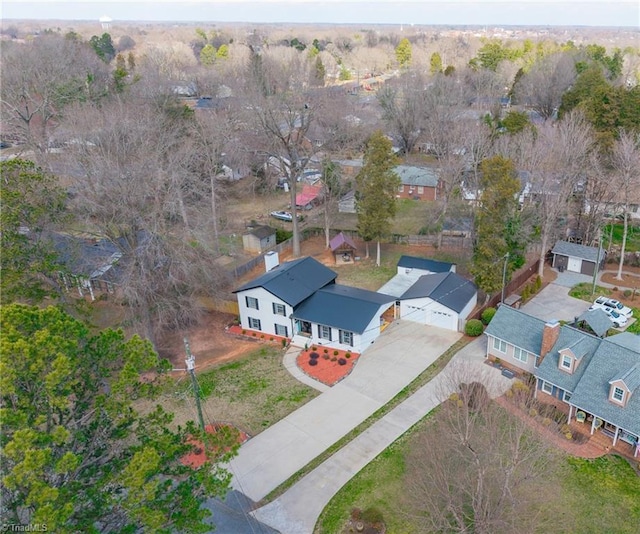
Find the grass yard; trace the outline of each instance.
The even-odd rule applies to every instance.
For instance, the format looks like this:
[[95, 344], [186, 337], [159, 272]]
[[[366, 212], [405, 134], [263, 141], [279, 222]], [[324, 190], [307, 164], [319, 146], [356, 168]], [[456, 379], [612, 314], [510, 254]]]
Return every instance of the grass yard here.
[[[205, 423], [214, 421], [231, 423], [251, 435], [255, 435], [287, 415], [316, 396], [318, 392], [294, 379], [282, 365], [282, 350], [265, 346], [259, 348], [241, 359], [211, 369], [196, 376], [202, 392]], [[190, 379], [185, 376], [166, 385], [165, 393], [159, 401], [167, 411], [176, 413], [174, 424], [183, 424], [188, 420], [197, 420]]]
[[569, 295], [575, 298], [583, 300], [589, 302], [593, 302], [593, 300], [599, 296], [607, 296], [611, 295], [612, 291], [610, 289], [599, 286], [596, 286], [595, 293], [592, 293], [592, 289], [593, 287], [592, 283], [580, 283], [575, 286], [569, 291]]
[[[569, 532], [594, 533], [635, 534], [640, 523], [640, 478], [625, 460], [616, 456], [608, 456], [593, 460], [568, 457], [552, 478], [544, 482], [545, 491], [558, 491], [548, 506], [543, 506], [540, 511], [545, 533], [558, 534]], [[354, 507], [362, 509], [373, 507], [382, 513], [388, 532], [395, 533], [416, 534], [422, 531], [402, 510], [401, 504], [405, 498], [404, 491], [405, 459], [427, 420], [423, 420], [368, 465], [336, 494], [321, 515], [315, 529], [316, 534], [340, 534]]]
[[425, 225], [427, 218], [428, 211], [433, 209], [433, 203], [423, 201], [408, 199], [398, 199], [396, 203], [397, 208], [396, 215], [392, 223], [392, 233], [402, 235], [413, 235], [418, 234], [419, 230]]
[[[603, 229], [603, 233], [604, 243], [608, 244], [621, 245], [622, 243], [623, 229], [624, 229], [623, 224], [608, 224]], [[640, 226], [633, 226], [629, 223], [626, 245], [626, 252], [635, 251], [640, 251]]]

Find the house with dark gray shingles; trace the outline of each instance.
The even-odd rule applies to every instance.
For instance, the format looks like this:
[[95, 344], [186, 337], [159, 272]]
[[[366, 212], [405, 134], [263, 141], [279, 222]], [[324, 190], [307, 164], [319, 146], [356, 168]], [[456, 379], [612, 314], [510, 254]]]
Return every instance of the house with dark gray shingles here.
[[561, 325], [557, 322], [546, 322], [506, 306], [500, 306], [485, 332], [488, 338], [487, 358], [494, 360], [498, 357], [503, 365], [531, 373], [536, 379], [536, 396], [542, 400], [546, 394], [567, 404], [570, 422], [573, 418], [591, 425], [591, 433], [600, 431], [611, 437], [614, 446], [620, 439], [636, 447], [635, 454], [639, 456], [638, 442], [640, 438], [640, 336], [629, 333], [623, 333], [603, 339], [568, 325]]
[[436, 200], [439, 181], [439, 177], [437, 169], [429, 167], [419, 167], [403, 165], [399, 165], [394, 168], [394, 172], [400, 177], [401, 184], [398, 189], [397, 198], [401, 198], [419, 200]]
[[400, 296], [400, 318], [411, 321], [456, 331], [463, 329], [464, 323], [477, 304], [477, 287], [472, 282], [453, 272], [442, 272], [422, 276]]
[[291, 338], [293, 343], [301, 346], [314, 344], [335, 349], [349, 350], [361, 353], [376, 339], [384, 328], [393, 320], [395, 297], [361, 289], [335, 284], [337, 274], [314, 259], [307, 257], [281, 264], [235, 290], [239, 307], [241, 325], [245, 329]]
[[599, 269], [603, 267], [605, 259], [606, 252], [598, 248], [564, 241], [557, 241], [551, 252], [553, 256], [552, 266], [563, 272], [563, 270], [589, 275], [593, 275], [597, 265]]

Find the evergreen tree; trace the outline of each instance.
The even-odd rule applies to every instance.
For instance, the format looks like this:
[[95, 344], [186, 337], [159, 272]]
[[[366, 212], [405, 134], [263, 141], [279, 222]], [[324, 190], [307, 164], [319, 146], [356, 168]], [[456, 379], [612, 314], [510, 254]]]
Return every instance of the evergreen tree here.
[[318, 54], [315, 61], [315, 67], [313, 71], [313, 84], [317, 86], [323, 87], [325, 83], [326, 70], [322, 61]]
[[200, 52], [200, 63], [205, 66], [210, 67], [215, 63], [216, 55], [216, 50], [214, 46], [210, 44], [206, 44]]
[[363, 167], [356, 177], [357, 199], [356, 205], [358, 217], [357, 229], [360, 235], [367, 243], [367, 258], [369, 255], [368, 242], [375, 239], [377, 243], [377, 253], [376, 264], [380, 267], [380, 240], [389, 234], [391, 229], [391, 219], [396, 215], [396, 194], [401, 181], [394, 169], [399, 162], [393, 150], [391, 141], [385, 137], [381, 131], [376, 131], [368, 141], [364, 156]]
[[412, 47], [410, 42], [407, 38], [403, 38], [399, 43], [395, 49], [396, 57], [400, 67], [408, 67], [411, 62], [412, 54]]
[[430, 71], [432, 75], [443, 72], [443, 65], [441, 56], [438, 52], [434, 52], [431, 56], [430, 61]]
[[113, 58], [115, 57], [116, 53], [110, 34], [105, 32], [100, 37], [96, 36], [92, 36], [89, 42], [96, 53], [101, 59], [107, 63], [110, 63]]

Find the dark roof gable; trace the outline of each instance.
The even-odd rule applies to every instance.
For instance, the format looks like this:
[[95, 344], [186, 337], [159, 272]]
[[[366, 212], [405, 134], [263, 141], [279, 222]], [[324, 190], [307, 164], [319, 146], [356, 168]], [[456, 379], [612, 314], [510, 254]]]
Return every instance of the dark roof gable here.
[[307, 298], [320, 288], [335, 281], [337, 274], [311, 257], [306, 257], [281, 264], [270, 271], [236, 289], [234, 293], [261, 287], [268, 291], [288, 304], [294, 307]]
[[419, 269], [429, 271], [435, 273], [448, 272], [454, 264], [425, 258], [403, 255], [402, 254], [397, 264], [398, 267], [402, 267], [410, 269]]
[[461, 312], [473, 297], [476, 294], [477, 288], [472, 282], [453, 272], [430, 274], [421, 276], [400, 298], [402, 300], [425, 297], [429, 298], [457, 312]]

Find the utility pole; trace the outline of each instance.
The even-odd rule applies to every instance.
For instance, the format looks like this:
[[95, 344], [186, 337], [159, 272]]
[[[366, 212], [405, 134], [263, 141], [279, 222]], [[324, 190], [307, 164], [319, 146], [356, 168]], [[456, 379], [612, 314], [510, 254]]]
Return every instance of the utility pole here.
[[598, 253], [597, 258], [595, 264], [593, 279], [592, 286], [592, 296], [595, 294], [598, 274], [602, 252], [602, 235], [601, 228], [598, 228]]
[[203, 432], [205, 431], [205, 427], [201, 405], [198, 385], [195, 374], [195, 356], [191, 352], [187, 336], [183, 338], [187, 357], [185, 359], [187, 370], [191, 377], [194, 395], [198, 414], [199, 423]]
[[504, 257], [503, 273], [502, 278], [502, 285], [501, 300], [501, 304], [504, 303], [505, 292], [506, 276], [507, 265], [509, 256], [509, 253], [507, 252]]

